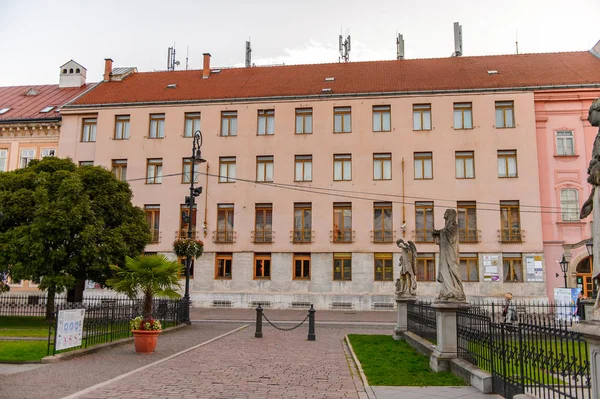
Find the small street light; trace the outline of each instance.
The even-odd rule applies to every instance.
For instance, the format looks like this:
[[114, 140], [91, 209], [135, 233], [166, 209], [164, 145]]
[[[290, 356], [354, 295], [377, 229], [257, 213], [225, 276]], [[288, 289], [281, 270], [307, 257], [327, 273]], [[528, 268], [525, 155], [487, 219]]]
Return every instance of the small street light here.
[[[199, 196], [202, 192], [202, 187], [195, 188], [194, 185], [195, 163], [204, 163], [207, 161], [201, 157], [202, 136], [201, 131], [197, 130], [194, 134], [193, 139], [191, 162], [190, 181], [190, 195], [185, 197], [185, 202], [189, 208], [188, 216], [183, 221], [188, 223], [188, 230], [187, 235], [189, 239], [193, 239], [193, 227], [192, 220], [193, 210], [195, 203], [195, 197]], [[189, 311], [190, 301], [189, 290], [190, 276], [190, 272], [192, 260], [190, 257], [187, 257], [185, 263], [185, 276], [184, 313], [183, 322], [187, 324], [191, 324]]]
[[568, 264], [568, 260], [567, 262], [563, 253], [561, 261], [559, 262], [562, 273], [563, 271], [564, 279], [564, 285], [566, 289], [567, 287], [567, 278]]

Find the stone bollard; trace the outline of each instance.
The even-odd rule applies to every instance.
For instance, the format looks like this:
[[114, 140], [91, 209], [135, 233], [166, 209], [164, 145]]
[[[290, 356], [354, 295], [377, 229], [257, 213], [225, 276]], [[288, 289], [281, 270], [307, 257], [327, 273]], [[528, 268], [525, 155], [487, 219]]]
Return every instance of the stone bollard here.
[[315, 314], [316, 310], [314, 308], [312, 304], [311, 305], [311, 306], [309, 310], [308, 309], [309, 315], [309, 321], [308, 336], [308, 340], [310, 341], [314, 341], [316, 340], [315, 331]]
[[413, 304], [416, 302], [416, 298], [412, 296], [397, 296], [395, 301], [397, 305], [397, 323], [393, 331], [393, 336], [394, 340], [403, 340], [403, 336], [404, 332], [408, 331], [408, 308], [409, 304]]
[[259, 303], [259, 305], [256, 309], [256, 327], [255, 338], [263, 338], [262, 327], [263, 310], [262, 308]]

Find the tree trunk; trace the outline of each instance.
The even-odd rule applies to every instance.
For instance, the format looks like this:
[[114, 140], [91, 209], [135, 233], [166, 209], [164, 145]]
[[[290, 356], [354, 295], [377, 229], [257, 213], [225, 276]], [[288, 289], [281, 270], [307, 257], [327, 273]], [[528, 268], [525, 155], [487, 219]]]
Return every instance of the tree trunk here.
[[74, 302], [79, 303], [83, 301], [83, 294], [85, 287], [85, 279], [76, 279], [75, 284], [73, 288], [68, 290], [67, 295], [67, 302]]
[[47, 293], [46, 314], [46, 320], [48, 321], [52, 320], [55, 306], [55, 293], [56, 291], [54, 287], [50, 287], [52, 288], [49, 288]]
[[144, 321], [148, 321], [152, 319], [153, 303], [153, 298], [151, 294], [152, 293], [146, 292], [144, 296], [144, 315], [143, 319]]

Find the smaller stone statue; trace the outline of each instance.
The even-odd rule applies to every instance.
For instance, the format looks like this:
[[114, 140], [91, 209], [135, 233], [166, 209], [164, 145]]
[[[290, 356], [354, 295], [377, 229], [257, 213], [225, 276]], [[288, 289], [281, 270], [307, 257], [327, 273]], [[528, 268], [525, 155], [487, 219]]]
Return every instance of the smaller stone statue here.
[[400, 277], [396, 281], [396, 297], [412, 297], [416, 295], [417, 282], [416, 278], [417, 272], [417, 260], [416, 262], [417, 252], [415, 244], [411, 241], [406, 242], [402, 239], [398, 239], [395, 244], [402, 250], [399, 261]]
[[455, 209], [447, 209], [444, 214], [444, 218], [446, 222], [444, 228], [439, 230], [433, 230], [432, 235], [439, 246], [439, 254], [438, 273], [437, 280], [439, 284], [439, 294], [436, 301], [443, 302], [464, 302], [466, 298], [464, 292], [460, 274], [459, 263], [459, 254], [458, 235], [457, 212]]

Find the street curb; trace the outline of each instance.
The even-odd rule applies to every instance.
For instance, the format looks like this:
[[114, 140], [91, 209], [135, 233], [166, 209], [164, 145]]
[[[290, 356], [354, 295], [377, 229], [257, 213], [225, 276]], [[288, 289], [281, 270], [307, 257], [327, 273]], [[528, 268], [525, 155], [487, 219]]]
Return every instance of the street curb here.
[[250, 325], [245, 325], [201, 343], [188, 348], [169, 356], [133, 370], [119, 376], [84, 389], [62, 398], [63, 399], [74, 399], [80, 396], [120, 380], [128, 377], [138, 372], [154, 366], [191, 351], [203, 346], [207, 345], [215, 341], [238, 332], [248, 327]]
[[[133, 337], [129, 337], [118, 340], [93, 346], [93, 347], [81, 349], [70, 352], [62, 353], [51, 356], [47, 356], [41, 359], [38, 363], [47, 364], [51, 364], [69, 360], [76, 357], [80, 357], [88, 354], [97, 352], [103, 349], [113, 347], [119, 346], [133, 341]], [[188, 326], [187, 324], [182, 324], [177, 326], [168, 328], [162, 331], [161, 335], [162, 334], [173, 332]]]
[[355, 353], [349, 339], [347, 333], [344, 338], [353, 360], [356, 366], [363, 384], [366, 394], [369, 399], [376, 399], [375, 393], [370, 386], [362, 368], [362, 366]]

